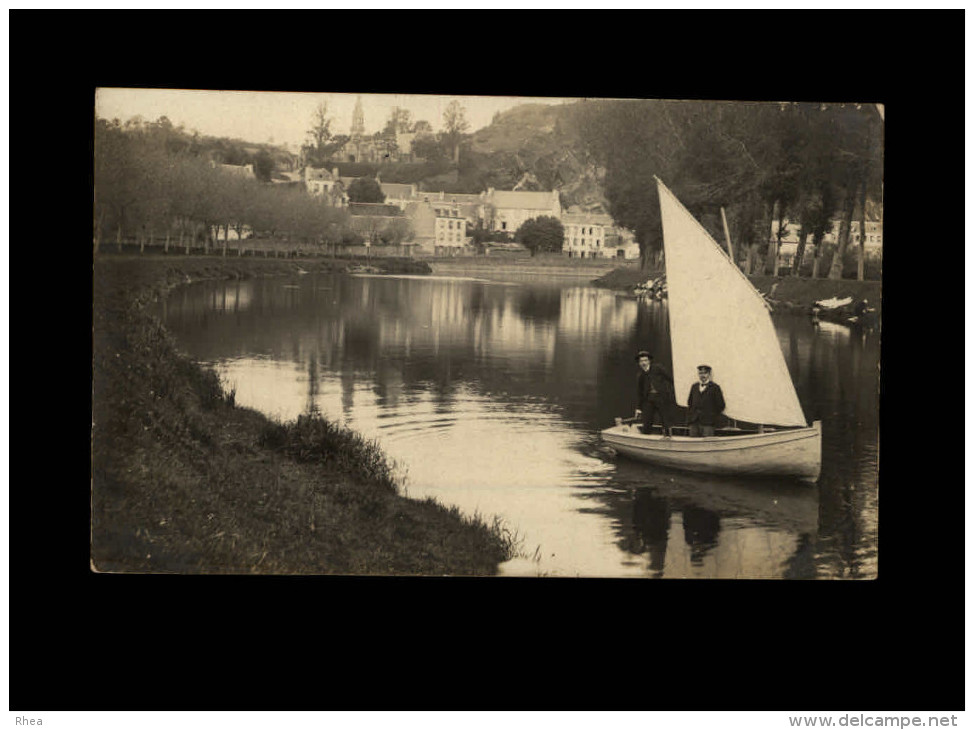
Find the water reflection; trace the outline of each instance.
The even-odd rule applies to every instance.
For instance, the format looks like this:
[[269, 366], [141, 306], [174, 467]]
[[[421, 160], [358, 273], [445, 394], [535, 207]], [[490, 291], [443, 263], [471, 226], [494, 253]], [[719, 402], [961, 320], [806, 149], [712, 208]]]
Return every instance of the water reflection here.
[[432, 496], [472, 513], [501, 515], [525, 537], [526, 558], [504, 566], [505, 574], [784, 578], [871, 577], [877, 574], [878, 465], [878, 335], [853, 333], [838, 325], [815, 327], [806, 317], [777, 316], [775, 328], [808, 419], [823, 419], [823, 470], [818, 486], [719, 479], [670, 471], [608, 457], [596, 434], [617, 416], [632, 414], [635, 384], [634, 352], [645, 347], [671, 367], [665, 302], [641, 302], [590, 287], [526, 281], [511, 285], [480, 281], [403, 279], [313, 275], [290, 281], [275, 279], [197, 284], [177, 289], [159, 310], [182, 347], [194, 357], [214, 364], [224, 379], [237, 388], [237, 402], [285, 419], [316, 410], [374, 438], [407, 470], [410, 496]]

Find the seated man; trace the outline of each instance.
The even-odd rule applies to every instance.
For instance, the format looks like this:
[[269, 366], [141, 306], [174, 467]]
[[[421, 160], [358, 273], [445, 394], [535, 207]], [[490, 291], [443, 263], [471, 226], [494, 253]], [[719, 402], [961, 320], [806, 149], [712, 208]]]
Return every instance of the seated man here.
[[725, 403], [720, 386], [711, 380], [712, 368], [707, 365], [701, 365], [697, 367], [699, 383], [691, 386], [688, 402], [688, 414], [689, 436], [693, 437], [708, 436], [715, 436], [715, 426], [718, 416], [724, 411]]

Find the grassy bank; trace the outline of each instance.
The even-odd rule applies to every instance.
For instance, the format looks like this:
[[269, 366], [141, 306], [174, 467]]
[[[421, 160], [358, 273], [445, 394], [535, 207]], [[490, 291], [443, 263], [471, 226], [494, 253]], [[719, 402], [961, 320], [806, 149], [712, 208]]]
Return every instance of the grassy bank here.
[[235, 406], [233, 393], [224, 391], [216, 375], [182, 356], [162, 324], [146, 313], [146, 305], [174, 285], [205, 278], [241, 278], [330, 269], [336, 262], [204, 258], [99, 256], [94, 264], [93, 299], [92, 560], [95, 570], [188, 573], [493, 574], [498, 564], [515, 553], [512, 536], [499, 524], [488, 525], [432, 502], [403, 498], [395, 467], [373, 443], [320, 418], [306, 417], [287, 424], [275, 423], [255, 411]]
[[[776, 310], [810, 311], [812, 306], [816, 301], [835, 297], [852, 297], [856, 302], [867, 298], [870, 306], [876, 308], [878, 315], [881, 311], [881, 281], [871, 281], [816, 279], [788, 277], [750, 276], [750, 281], [763, 294], [770, 295], [774, 301]], [[592, 282], [596, 286], [632, 293], [636, 286], [660, 275], [661, 272], [653, 272], [628, 268], [618, 268]], [[774, 286], [774, 295], [770, 294]]]

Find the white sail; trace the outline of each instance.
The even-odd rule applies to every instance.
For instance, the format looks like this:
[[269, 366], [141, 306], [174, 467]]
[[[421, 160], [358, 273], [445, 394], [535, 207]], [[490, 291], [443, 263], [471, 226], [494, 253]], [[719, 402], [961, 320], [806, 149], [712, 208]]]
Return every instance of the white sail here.
[[697, 365], [706, 364], [713, 368], [713, 380], [721, 386], [726, 404], [725, 415], [741, 421], [786, 426], [807, 426], [806, 421], [787, 367], [766, 305], [762, 297], [702, 226], [657, 177], [663, 230], [674, 385], [678, 403], [686, 405], [691, 386], [698, 382]]

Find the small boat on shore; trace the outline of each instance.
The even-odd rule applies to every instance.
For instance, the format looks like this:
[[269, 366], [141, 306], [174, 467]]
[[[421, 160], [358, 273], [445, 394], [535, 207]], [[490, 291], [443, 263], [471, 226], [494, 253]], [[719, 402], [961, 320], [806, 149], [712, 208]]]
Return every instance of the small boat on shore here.
[[777, 339], [767, 302], [703, 227], [657, 177], [662, 220], [674, 386], [677, 397], [685, 399], [696, 382], [697, 364], [710, 364], [725, 396], [725, 417], [753, 425], [752, 429], [730, 428], [717, 429], [712, 437], [680, 436], [677, 428], [671, 437], [655, 432], [643, 433], [640, 426], [617, 417], [616, 425], [600, 432], [604, 441], [621, 454], [639, 460], [690, 471], [722, 474], [790, 476], [817, 481], [821, 466], [821, 420], [808, 425]]

